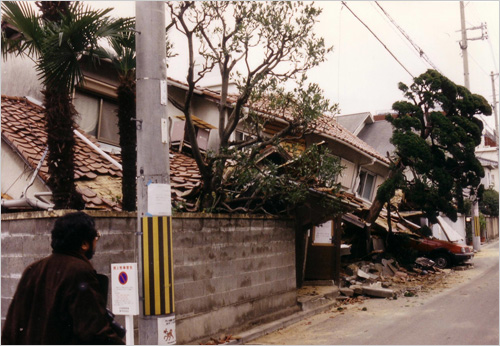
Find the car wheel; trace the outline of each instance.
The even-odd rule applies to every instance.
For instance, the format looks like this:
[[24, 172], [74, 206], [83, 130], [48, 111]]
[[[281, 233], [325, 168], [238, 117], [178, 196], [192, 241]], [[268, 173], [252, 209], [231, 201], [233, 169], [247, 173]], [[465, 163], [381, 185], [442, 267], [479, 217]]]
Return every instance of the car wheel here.
[[448, 256], [444, 254], [436, 254], [433, 259], [436, 264], [437, 267], [441, 269], [447, 268], [450, 264], [450, 261], [449, 256]]

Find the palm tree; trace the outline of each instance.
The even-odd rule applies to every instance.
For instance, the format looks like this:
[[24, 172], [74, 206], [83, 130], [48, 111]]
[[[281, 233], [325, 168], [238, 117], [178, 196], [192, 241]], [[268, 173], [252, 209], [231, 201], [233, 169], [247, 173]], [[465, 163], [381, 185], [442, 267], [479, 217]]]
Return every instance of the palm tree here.
[[135, 35], [130, 32], [123, 32], [110, 40], [110, 45], [111, 51], [101, 48], [96, 51], [97, 56], [111, 60], [119, 76], [119, 84], [117, 92], [118, 96], [118, 108], [117, 112], [119, 132], [120, 136], [119, 142], [121, 149], [121, 154], [123, 171], [122, 184], [122, 209], [126, 211], [136, 211], [136, 166], [137, 158], [136, 145], [137, 141], [135, 120], [136, 116], [136, 91], [135, 72], [136, 62]]
[[56, 209], [70, 208], [83, 210], [84, 204], [82, 197], [77, 193], [74, 181], [74, 150], [75, 140], [73, 135], [75, 111], [71, 101], [71, 95], [76, 84], [84, 79], [78, 61], [83, 54], [88, 53], [92, 56], [93, 52], [99, 45], [99, 40], [111, 37], [127, 29], [131, 22], [128, 18], [115, 20], [106, 15], [113, 9], [95, 10], [79, 2], [49, 1], [36, 2], [42, 14], [37, 14], [28, 2], [2, 2], [2, 28], [8, 27], [18, 33], [9, 37], [4, 29], [2, 33], [2, 54], [5, 56], [10, 53], [27, 56], [34, 59], [38, 73], [44, 85], [43, 89], [47, 138], [49, 150], [48, 160], [49, 178], [48, 185], [53, 194], [53, 199]]

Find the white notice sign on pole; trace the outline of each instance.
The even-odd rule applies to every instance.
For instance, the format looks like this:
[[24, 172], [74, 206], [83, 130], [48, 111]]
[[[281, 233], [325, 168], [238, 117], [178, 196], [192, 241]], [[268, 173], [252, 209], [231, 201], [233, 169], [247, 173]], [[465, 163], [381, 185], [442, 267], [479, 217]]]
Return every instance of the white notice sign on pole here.
[[115, 264], [111, 264], [111, 268], [112, 300], [112, 310], [115, 315], [139, 315], [138, 278], [137, 263], [117, 263]]
[[158, 345], [172, 345], [176, 344], [176, 339], [175, 318], [175, 314], [171, 314], [164, 317], [157, 319], [158, 323]]
[[170, 184], [160, 184], [152, 183], [148, 185], [147, 198], [147, 212], [152, 216], [172, 216], [171, 207], [171, 189]]

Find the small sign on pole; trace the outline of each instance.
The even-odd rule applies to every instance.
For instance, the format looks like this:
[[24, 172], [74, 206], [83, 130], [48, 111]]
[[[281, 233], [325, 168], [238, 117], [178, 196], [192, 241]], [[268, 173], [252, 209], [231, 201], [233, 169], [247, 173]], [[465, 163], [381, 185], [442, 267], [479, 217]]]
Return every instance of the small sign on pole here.
[[115, 315], [125, 315], [126, 325], [126, 345], [134, 345], [133, 315], [139, 315], [138, 280], [138, 272], [136, 263], [117, 263], [111, 265], [112, 303], [112, 310]]
[[158, 345], [172, 345], [176, 344], [176, 339], [175, 318], [175, 314], [171, 314], [165, 317], [158, 317]]

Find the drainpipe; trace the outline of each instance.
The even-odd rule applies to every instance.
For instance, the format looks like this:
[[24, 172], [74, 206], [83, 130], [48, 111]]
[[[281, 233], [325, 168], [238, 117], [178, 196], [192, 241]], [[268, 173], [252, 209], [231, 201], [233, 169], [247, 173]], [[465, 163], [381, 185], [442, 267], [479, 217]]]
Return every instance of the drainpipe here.
[[43, 154], [41, 159], [38, 164], [32, 176], [30, 181], [25, 189], [21, 195], [21, 198], [25, 198], [23, 197], [27, 196], [27, 190], [31, 187], [35, 180], [48, 152], [48, 146], [47, 146]]
[[75, 129], [74, 131], [75, 135], [76, 135], [97, 152], [119, 169], [122, 170], [122, 165], [115, 160], [109, 155], [106, 153], [100, 148], [93, 143], [86, 137], [77, 130]]
[[39, 200], [37, 200], [29, 198], [20, 198], [22, 199], [12, 200], [8, 200], [2, 199], [1, 202], [1, 206], [6, 208], [17, 207], [29, 207], [47, 210], [52, 210], [54, 206], [54, 204], [46, 203]]

